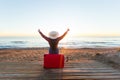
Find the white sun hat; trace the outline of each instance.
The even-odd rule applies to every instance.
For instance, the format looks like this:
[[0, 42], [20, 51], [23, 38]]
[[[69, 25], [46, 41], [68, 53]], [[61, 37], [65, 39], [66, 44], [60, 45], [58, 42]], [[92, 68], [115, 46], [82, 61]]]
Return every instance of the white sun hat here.
[[56, 39], [59, 35], [60, 34], [56, 31], [53, 31], [49, 32], [49, 38], [54, 39]]

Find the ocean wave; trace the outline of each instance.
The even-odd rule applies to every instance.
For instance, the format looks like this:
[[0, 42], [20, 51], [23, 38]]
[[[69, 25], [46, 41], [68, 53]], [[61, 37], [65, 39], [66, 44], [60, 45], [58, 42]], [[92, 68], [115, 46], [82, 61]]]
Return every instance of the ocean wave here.
[[4, 49], [13, 48], [20, 48], [18, 46], [14, 46], [8, 45], [9, 46], [5, 45], [5, 47], [3, 44], [1, 47], [0, 45], [0, 49]]
[[78, 45], [83, 43], [81, 42], [63, 42], [58, 44], [62, 45]]
[[20, 44], [24, 44], [28, 42], [26, 41], [11, 41], [11, 43]]
[[102, 44], [111, 43], [113, 42], [84, 42], [82, 43], [93, 44]]

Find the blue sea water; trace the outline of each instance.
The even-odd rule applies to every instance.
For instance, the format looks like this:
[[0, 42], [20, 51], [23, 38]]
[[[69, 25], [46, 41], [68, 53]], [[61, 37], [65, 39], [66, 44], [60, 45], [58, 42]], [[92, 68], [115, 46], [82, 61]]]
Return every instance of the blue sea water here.
[[[101, 48], [116, 47], [120, 47], [120, 37], [72, 37], [70, 38], [65, 38], [59, 42], [59, 47], [70, 48]], [[43, 38], [39, 37], [0, 37], [0, 49], [11, 48], [36, 48], [49, 47], [48, 43]]]

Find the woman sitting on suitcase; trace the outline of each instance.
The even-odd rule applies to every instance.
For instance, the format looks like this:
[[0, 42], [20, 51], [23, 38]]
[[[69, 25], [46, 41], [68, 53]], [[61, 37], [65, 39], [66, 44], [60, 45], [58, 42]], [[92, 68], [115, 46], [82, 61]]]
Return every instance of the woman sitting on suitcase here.
[[48, 42], [50, 46], [49, 50], [49, 54], [58, 54], [59, 53], [58, 46], [59, 41], [64, 38], [64, 37], [67, 33], [69, 30], [68, 28], [67, 30], [62, 36], [58, 37], [59, 35], [59, 33], [55, 31], [51, 31], [49, 34], [49, 37], [45, 36], [40, 30], [40, 28], [38, 31], [43, 38], [48, 41]]

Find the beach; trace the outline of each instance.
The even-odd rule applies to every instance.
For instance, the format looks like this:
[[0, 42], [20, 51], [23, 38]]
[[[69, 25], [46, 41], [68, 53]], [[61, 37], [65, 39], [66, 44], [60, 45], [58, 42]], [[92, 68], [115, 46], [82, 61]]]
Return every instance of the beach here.
[[[0, 52], [0, 62], [36, 62], [43, 61], [44, 55], [44, 54], [48, 54], [48, 48], [22, 48], [18, 49], [1, 49]], [[113, 56], [120, 52], [120, 48], [80, 48], [72, 49], [60, 48], [59, 51], [60, 54], [64, 54], [65, 55], [65, 59], [67, 59], [69, 61], [78, 61], [82, 58], [80, 57], [84, 58], [82, 57], [92, 58], [99, 54], [106, 55], [111, 55]]]
[[26, 79], [33, 80], [67, 80], [65, 79], [70, 80], [68, 79], [75, 80], [120, 80], [120, 71], [119, 73], [120, 67], [120, 48], [78, 48], [72, 49], [60, 48], [59, 51], [60, 53], [58, 54], [64, 54], [65, 58], [64, 68], [60, 69], [47, 69], [43, 68], [43, 66], [44, 54], [48, 54], [48, 48], [44, 47], [42, 48], [26, 48], [8, 49], [0, 49], [0, 75], [1, 73], [0, 79], [5, 80], [28, 80]]

